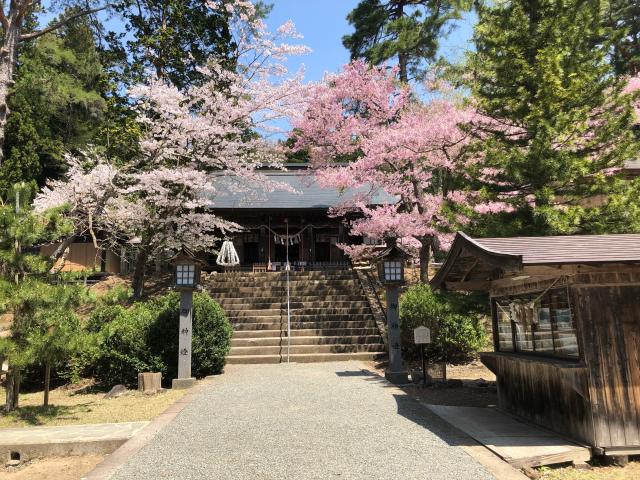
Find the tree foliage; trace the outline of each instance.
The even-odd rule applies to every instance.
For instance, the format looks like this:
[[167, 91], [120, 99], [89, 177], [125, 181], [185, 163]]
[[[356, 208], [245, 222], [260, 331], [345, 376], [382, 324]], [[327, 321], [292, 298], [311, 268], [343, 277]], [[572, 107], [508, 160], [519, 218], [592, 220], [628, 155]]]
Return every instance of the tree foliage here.
[[474, 38], [477, 52], [470, 57], [470, 84], [479, 112], [485, 119], [477, 123], [482, 148], [488, 167], [482, 173], [500, 186], [500, 195], [511, 198], [517, 209], [515, 216], [499, 218], [500, 234], [537, 234], [570, 233], [583, 230], [593, 204], [589, 199], [603, 198], [620, 186], [619, 171], [626, 161], [636, 159], [639, 145], [631, 130], [636, 117], [632, 105], [634, 94], [625, 94], [628, 79], [614, 76], [609, 58], [615, 36], [606, 25], [598, 0], [511, 0], [480, 8]]
[[104, 144], [100, 129], [105, 119], [107, 107], [105, 97], [108, 88], [106, 73], [100, 61], [93, 35], [86, 18], [78, 18], [60, 29], [23, 46], [19, 54], [16, 78], [9, 99], [10, 113], [6, 129], [5, 160], [0, 167], [0, 197], [6, 195], [11, 189], [13, 184], [22, 181], [34, 181], [41, 187], [47, 179], [59, 177], [65, 167], [64, 155], [68, 152], [77, 152], [92, 144], [97, 145]]
[[364, 59], [375, 65], [379, 65], [397, 56], [399, 67], [398, 73], [401, 80], [406, 82], [411, 77], [420, 77], [424, 63], [436, 59], [439, 42], [455, 27], [455, 21], [460, 19], [463, 13], [471, 8], [471, 2], [467, 0], [363, 0], [346, 16], [348, 21], [356, 31], [343, 37], [343, 44], [350, 52], [351, 60]]
[[609, 0], [609, 6], [606, 19], [607, 25], [616, 36], [613, 48], [613, 53], [612, 57], [615, 69], [617, 74], [636, 75], [640, 73], [640, 3], [627, 0]]

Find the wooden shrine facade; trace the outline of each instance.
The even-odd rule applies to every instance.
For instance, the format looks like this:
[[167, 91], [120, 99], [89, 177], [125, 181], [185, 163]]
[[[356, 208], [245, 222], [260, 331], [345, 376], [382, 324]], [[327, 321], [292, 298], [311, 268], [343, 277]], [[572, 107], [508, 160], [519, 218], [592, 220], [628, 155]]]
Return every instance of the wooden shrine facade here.
[[481, 354], [481, 359], [497, 376], [500, 407], [538, 424], [593, 447], [596, 453], [611, 455], [640, 454], [640, 235], [620, 235], [473, 239], [459, 232], [444, 264], [431, 282], [435, 288], [465, 291], [485, 291], [489, 293], [492, 307], [494, 352]]
[[[283, 189], [255, 195], [222, 192], [212, 200], [212, 209], [217, 215], [241, 225], [244, 231], [233, 235], [232, 239], [240, 260], [242, 269], [259, 269], [270, 268], [276, 270], [283, 268], [288, 257], [293, 269], [307, 269], [344, 268], [349, 262], [338, 244], [358, 244], [368, 240], [360, 237], [350, 237], [343, 219], [330, 216], [330, 210], [358, 196], [366, 194], [368, 202], [372, 205], [392, 203], [396, 200], [382, 192], [372, 193], [367, 188], [342, 190], [320, 187], [312, 176], [306, 175], [306, 165], [288, 165], [286, 171], [267, 171], [263, 173], [273, 182], [287, 185], [291, 190]], [[208, 262], [211, 268], [215, 268], [215, 257], [210, 255]]]

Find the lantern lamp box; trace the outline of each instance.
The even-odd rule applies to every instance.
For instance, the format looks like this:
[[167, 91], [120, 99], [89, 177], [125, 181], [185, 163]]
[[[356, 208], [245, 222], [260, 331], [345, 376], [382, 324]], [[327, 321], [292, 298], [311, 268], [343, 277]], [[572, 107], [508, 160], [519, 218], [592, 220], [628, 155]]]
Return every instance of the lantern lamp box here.
[[414, 329], [414, 340], [415, 344], [427, 344], [431, 343], [431, 332], [429, 328], [421, 326]]
[[196, 287], [199, 282], [201, 269], [203, 262], [192, 252], [188, 248], [184, 248], [170, 259], [169, 263], [174, 266], [174, 284], [177, 289], [192, 289]]

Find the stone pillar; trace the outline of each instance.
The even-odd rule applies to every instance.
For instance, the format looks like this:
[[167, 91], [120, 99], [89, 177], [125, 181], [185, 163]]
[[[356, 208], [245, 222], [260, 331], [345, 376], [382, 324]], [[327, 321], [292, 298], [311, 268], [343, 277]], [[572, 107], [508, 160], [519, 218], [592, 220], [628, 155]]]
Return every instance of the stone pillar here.
[[388, 286], [386, 290], [387, 310], [387, 328], [389, 356], [389, 365], [385, 373], [385, 378], [391, 382], [397, 384], [404, 384], [408, 383], [408, 374], [403, 365], [401, 350], [401, 342], [399, 312], [399, 288], [396, 286]]
[[180, 310], [179, 333], [178, 362], [178, 378], [172, 381], [172, 388], [177, 389], [190, 387], [194, 384], [195, 379], [191, 377], [192, 345], [192, 323], [193, 301], [193, 290], [183, 290], [181, 293]]

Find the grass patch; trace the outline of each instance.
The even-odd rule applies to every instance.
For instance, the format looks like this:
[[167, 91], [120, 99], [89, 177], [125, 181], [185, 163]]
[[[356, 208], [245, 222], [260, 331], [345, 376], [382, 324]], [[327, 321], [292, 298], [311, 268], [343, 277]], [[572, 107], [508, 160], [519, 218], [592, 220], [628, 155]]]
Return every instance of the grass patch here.
[[549, 468], [541, 469], [540, 474], [536, 480], [633, 480], [640, 478], [640, 462], [630, 462], [627, 466], [623, 467], [612, 466], [604, 467], [595, 467], [589, 470], [581, 469], [576, 469], [572, 467], [553, 469]]
[[[184, 395], [186, 390], [168, 390], [164, 393], [153, 395], [147, 395], [133, 391], [116, 399], [104, 399], [104, 392], [97, 392], [86, 382], [81, 385], [66, 386], [55, 389], [50, 392], [50, 405], [46, 407], [42, 406], [43, 392], [20, 394], [19, 408], [15, 411], [8, 414], [0, 413], [0, 428], [12, 428], [30, 426], [52, 426], [107, 423], [115, 423], [151, 420]], [[4, 403], [5, 393], [4, 389], [0, 387], [0, 403]]]

